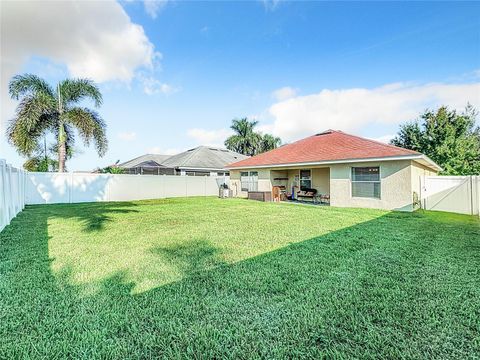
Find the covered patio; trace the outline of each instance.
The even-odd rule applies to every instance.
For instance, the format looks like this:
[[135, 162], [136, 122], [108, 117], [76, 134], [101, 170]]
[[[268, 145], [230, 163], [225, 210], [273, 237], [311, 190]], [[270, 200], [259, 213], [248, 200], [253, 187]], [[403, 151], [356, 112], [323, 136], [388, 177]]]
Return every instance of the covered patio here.
[[286, 201], [303, 202], [319, 204], [330, 204], [330, 167], [315, 167], [313, 168], [277, 169], [270, 171], [270, 175], [272, 187], [272, 195], [274, 201]]
[[240, 171], [238, 181], [234, 173], [231, 183], [235, 194], [252, 199], [266, 201], [282, 201], [299, 202], [326, 205], [330, 203], [330, 167], [323, 166], [324, 167], [293, 168], [267, 169], [261, 169], [249, 171]]

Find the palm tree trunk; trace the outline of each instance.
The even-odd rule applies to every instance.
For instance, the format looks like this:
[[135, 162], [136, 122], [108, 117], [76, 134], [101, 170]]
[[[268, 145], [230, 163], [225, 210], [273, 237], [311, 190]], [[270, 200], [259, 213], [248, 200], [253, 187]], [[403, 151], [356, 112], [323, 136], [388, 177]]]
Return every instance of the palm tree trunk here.
[[66, 150], [66, 145], [65, 141], [60, 140], [60, 136], [59, 138], [58, 155], [58, 171], [61, 172], [65, 172]]
[[62, 103], [60, 88], [60, 84], [57, 84], [58, 108], [59, 116], [60, 124], [59, 122], [58, 143], [58, 172], [65, 172], [66, 152], [66, 134], [64, 125], [62, 119], [63, 108]]

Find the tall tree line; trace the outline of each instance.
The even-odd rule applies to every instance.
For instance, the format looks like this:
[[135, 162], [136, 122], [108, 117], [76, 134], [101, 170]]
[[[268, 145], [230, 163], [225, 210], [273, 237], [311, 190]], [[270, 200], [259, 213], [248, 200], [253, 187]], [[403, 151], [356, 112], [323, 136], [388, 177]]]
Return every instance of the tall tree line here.
[[436, 110], [426, 110], [417, 120], [403, 124], [395, 138], [391, 140], [391, 144], [423, 153], [433, 160], [443, 168], [442, 174], [449, 175], [480, 175], [480, 128], [476, 123], [478, 112], [473, 106], [467, 105], [464, 111], [460, 113], [445, 106], [441, 106]]

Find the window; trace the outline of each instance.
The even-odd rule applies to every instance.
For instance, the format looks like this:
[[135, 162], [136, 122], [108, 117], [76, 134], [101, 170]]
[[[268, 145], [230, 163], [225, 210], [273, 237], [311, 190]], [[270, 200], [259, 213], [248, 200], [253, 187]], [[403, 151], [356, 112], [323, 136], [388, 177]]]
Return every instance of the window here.
[[244, 191], [257, 191], [258, 189], [258, 172], [256, 171], [252, 171], [248, 172], [241, 172], [240, 174], [241, 186], [241, 190]]
[[210, 176], [210, 172], [198, 171], [186, 171], [186, 175], [189, 176]]
[[300, 189], [302, 190], [307, 189], [311, 189], [312, 185], [311, 178], [311, 170], [300, 170]]
[[375, 198], [380, 199], [381, 192], [381, 188], [380, 175], [379, 167], [352, 167], [352, 197], [356, 197]]

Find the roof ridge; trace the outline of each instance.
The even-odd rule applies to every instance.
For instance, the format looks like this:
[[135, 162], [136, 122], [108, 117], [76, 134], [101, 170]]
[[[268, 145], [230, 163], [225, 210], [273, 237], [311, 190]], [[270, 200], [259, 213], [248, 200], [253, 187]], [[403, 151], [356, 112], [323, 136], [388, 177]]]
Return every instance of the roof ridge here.
[[[177, 165], [177, 167], [183, 166], [186, 163], [192, 158], [195, 153], [197, 153], [202, 146], [198, 146], [196, 147], [191, 149], [183, 152], [183, 153], [178, 154], [178, 155], [182, 154], [187, 153], [187, 154], [187, 155], [183, 160], [182, 162]], [[188, 154], [189, 153], [190, 151], [190, 154]]]

